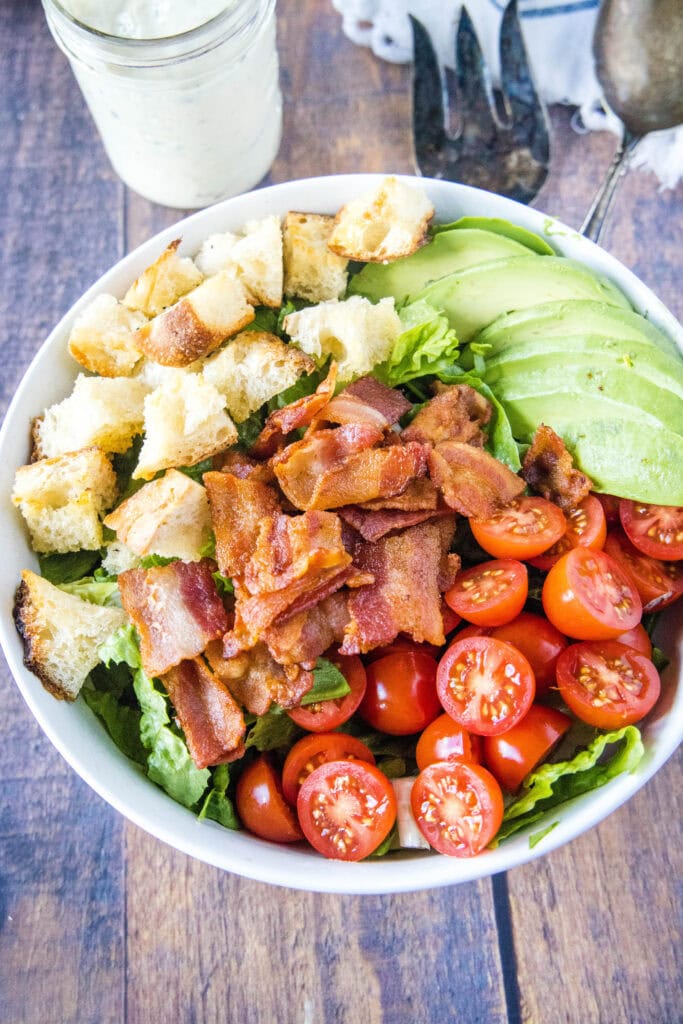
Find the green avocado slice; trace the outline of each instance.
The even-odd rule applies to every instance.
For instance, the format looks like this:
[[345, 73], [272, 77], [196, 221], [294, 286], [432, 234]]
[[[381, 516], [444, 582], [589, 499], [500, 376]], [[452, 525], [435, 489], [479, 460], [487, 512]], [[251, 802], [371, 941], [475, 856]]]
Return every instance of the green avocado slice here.
[[567, 299], [589, 299], [628, 309], [630, 305], [621, 291], [608, 279], [593, 273], [581, 264], [563, 257], [531, 255], [517, 256], [478, 265], [469, 269], [446, 276], [428, 286], [411, 298], [423, 299], [443, 311], [462, 342], [466, 342], [502, 314], [554, 300]]
[[513, 435], [518, 441], [529, 442], [537, 427], [542, 423], [551, 426], [556, 430], [555, 425], [579, 420], [583, 422], [593, 418], [599, 418], [632, 421], [639, 425], [641, 432], [652, 429], [666, 429], [654, 411], [646, 411], [603, 396], [598, 407], [593, 403], [589, 403], [587, 408], [578, 409], [576, 396], [572, 394], [551, 392], [530, 397], [499, 399], [508, 418]]
[[555, 251], [545, 240], [538, 235], [526, 229], [500, 218], [494, 218], [465, 216], [452, 223], [436, 226], [432, 229], [434, 234], [455, 230], [461, 230], [478, 229], [497, 234], [520, 243], [540, 255], [554, 255]]
[[598, 491], [641, 502], [664, 505], [683, 506], [683, 436], [649, 423], [645, 432], [642, 420], [604, 417], [584, 420], [575, 414], [572, 418], [555, 417], [548, 423], [563, 439], [578, 466], [589, 476]]
[[373, 301], [391, 295], [400, 303], [432, 282], [452, 273], [480, 264], [517, 255], [529, 255], [531, 250], [519, 242], [499, 234], [479, 229], [440, 231], [432, 241], [410, 256], [385, 264], [368, 264], [349, 281], [348, 293], [362, 295]]
[[598, 335], [625, 341], [640, 341], [653, 344], [672, 355], [681, 356], [673, 341], [642, 315], [632, 310], [590, 300], [581, 299], [550, 302], [526, 308], [501, 316], [474, 338], [476, 342], [490, 345], [492, 353], [520, 342], [559, 336], [576, 336], [582, 334]]
[[[634, 381], [642, 379], [678, 396], [683, 403], [683, 360], [671, 356], [652, 345], [638, 341], [622, 341], [587, 335], [578, 337], [539, 339], [521, 343], [498, 352], [493, 358], [486, 357], [485, 378], [491, 386], [501, 380], [513, 378], [526, 380], [528, 375], [542, 371], [550, 375], [553, 369], [561, 388], [565, 377], [566, 368], [576, 369], [583, 367], [588, 372], [615, 374], [615, 381], [625, 376]], [[645, 407], [648, 399], [644, 394], [642, 403]]]

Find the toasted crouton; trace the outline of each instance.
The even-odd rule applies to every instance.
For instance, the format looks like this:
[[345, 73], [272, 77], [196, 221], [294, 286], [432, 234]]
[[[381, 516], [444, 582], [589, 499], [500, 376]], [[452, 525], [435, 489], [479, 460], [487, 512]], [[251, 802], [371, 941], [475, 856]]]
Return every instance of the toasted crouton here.
[[138, 567], [140, 562], [140, 558], [122, 542], [116, 539], [107, 543], [105, 553], [102, 559], [101, 568], [109, 575], [115, 576], [129, 569]]
[[282, 304], [283, 290], [283, 250], [281, 225], [279, 217], [272, 215], [261, 220], [247, 222], [242, 236], [228, 232], [211, 236], [205, 241], [196, 258], [196, 263], [207, 277], [222, 270], [232, 270], [244, 286], [249, 300], [254, 305], [264, 305], [276, 308]]
[[427, 228], [435, 212], [432, 204], [422, 192], [399, 181], [394, 177], [388, 177], [372, 192], [349, 202], [338, 212], [328, 245], [333, 252], [350, 259], [366, 262], [386, 262], [410, 255], [423, 245], [427, 239]]
[[128, 290], [122, 302], [131, 309], [140, 311], [149, 317], [155, 316], [174, 304], [183, 296], [201, 283], [203, 276], [190, 257], [180, 257], [177, 251], [180, 244], [180, 238], [170, 244], [152, 265], [145, 269]]
[[76, 320], [68, 341], [69, 351], [73, 358], [88, 370], [105, 377], [131, 376], [142, 357], [133, 340], [133, 335], [146, 321], [144, 314], [129, 309], [111, 295], [103, 294], [93, 300]]
[[202, 556], [202, 550], [211, 533], [211, 520], [206, 489], [185, 474], [170, 468], [164, 476], [147, 483], [106, 517], [105, 525], [116, 532], [117, 538], [125, 543], [130, 550], [139, 556], [154, 554], [169, 557], [177, 557], [187, 561], [198, 561]]
[[145, 439], [133, 477], [150, 480], [160, 470], [180, 466], [191, 466], [225, 449], [237, 441], [237, 432], [233, 422], [225, 411], [224, 399], [217, 390], [198, 375], [178, 371], [175, 376], [149, 395], [144, 403], [144, 425]]
[[19, 468], [15, 477], [12, 499], [24, 518], [30, 531], [32, 548], [37, 552], [63, 552], [98, 549], [102, 544], [102, 527], [99, 515], [113, 504], [117, 490], [116, 477], [108, 458], [100, 449], [92, 447], [51, 458], [43, 459]]
[[121, 608], [98, 606], [66, 593], [33, 572], [27, 570], [22, 573], [22, 581], [15, 596], [14, 615], [17, 628], [24, 642], [24, 664], [39, 677], [45, 688], [57, 698], [71, 701], [75, 700], [88, 675], [99, 662], [98, 649], [110, 635], [127, 621], [125, 614]]
[[389, 355], [396, 339], [403, 329], [400, 319], [395, 310], [393, 298], [385, 298], [375, 305], [358, 295], [343, 301], [332, 300], [289, 314], [284, 320], [284, 328], [295, 344], [321, 364], [331, 355], [338, 363], [338, 380], [343, 381], [368, 373], [377, 364], [384, 361]]
[[291, 212], [285, 217], [283, 233], [284, 259], [284, 290], [286, 295], [299, 297], [314, 303], [342, 297], [347, 285], [347, 260], [331, 252], [327, 245], [334, 223], [332, 216]]
[[189, 295], [138, 330], [135, 336], [135, 343], [148, 358], [165, 366], [185, 367], [218, 348], [223, 341], [235, 334], [254, 319], [254, 309], [247, 301], [245, 289], [230, 271], [222, 271], [206, 280]]
[[276, 336], [266, 332], [244, 331], [204, 364], [203, 378], [224, 396], [229, 413], [237, 423], [242, 422], [267, 401], [295, 383], [300, 376], [312, 372], [315, 368], [314, 362], [297, 348], [286, 344]]
[[143, 402], [150, 388], [141, 381], [127, 378], [104, 378], [79, 375], [70, 396], [46, 410], [44, 416], [35, 420], [33, 426], [34, 458], [52, 457], [95, 445], [110, 453], [122, 453], [129, 448], [135, 435], [141, 433], [143, 418]]

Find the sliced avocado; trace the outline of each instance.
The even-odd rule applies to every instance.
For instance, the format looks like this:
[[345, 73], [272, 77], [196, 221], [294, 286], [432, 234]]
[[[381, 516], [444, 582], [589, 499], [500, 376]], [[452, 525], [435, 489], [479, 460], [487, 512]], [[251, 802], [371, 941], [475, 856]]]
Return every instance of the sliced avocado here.
[[643, 378], [666, 391], [674, 392], [683, 402], [683, 360], [670, 356], [655, 346], [641, 341], [623, 341], [590, 335], [576, 337], [540, 339], [522, 342], [498, 352], [493, 358], [486, 356], [485, 379], [492, 385], [504, 378], [515, 377], [525, 379], [526, 375], [556, 367], [557, 380], [562, 384], [565, 368], [585, 367], [587, 371], [614, 372], [634, 378]]
[[558, 416], [550, 424], [563, 439], [578, 465], [590, 478], [598, 491], [641, 502], [664, 505], [683, 505], [683, 436], [650, 424], [645, 432], [642, 421], [609, 417], [590, 419], [583, 422], [575, 415], [565, 419]]
[[575, 336], [581, 334], [599, 335], [622, 340], [637, 340], [648, 341], [673, 355], [680, 356], [675, 343], [643, 316], [633, 310], [584, 299], [551, 302], [526, 308], [501, 316], [474, 338], [476, 342], [491, 345], [493, 351], [520, 341], [557, 336]]
[[586, 403], [586, 408], [578, 409], [576, 396], [572, 394], [551, 393], [516, 399], [509, 398], [504, 401], [500, 400], [509, 421], [513, 435], [518, 441], [528, 442], [539, 425], [543, 423], [559, 431], [557, 427], [569, 422], [586, 422], [592, 418], [604, 418], [629, 420], [639, 424], [641, 431], [653, 429], [665, 429], [656, 414], [651, 411], [646, 412], [640, 409], [603, 396], [599, 403]]
[[518, 255], [531, 255], [531, 250], [523, 244], [502, 235], [479, 229], [442, 231], [429, 243], [410, 256], [385, 264], [368, 264], [349, 281], [348, 294], [360, 294], [373, 301], [391, 295], [398, 301], [402, 301], [444, 276], [483, 263]]
[[630, 310], [628, 301], [612, 282], [601, 276], [593, 273], [580, 263], [563, 257], [534, 255], [513, 257], [483, 264], [443, 277], [411, 297], [425, 300], [435, 307], [443, 310], [461, 341], [466, 342], [502, 314], [554, 300], [567, 299], [590, 299]]
[[436, 225], [432, 230], [434, 235], [453, 230], [481, 229], [511, 239], [525, 246], [540, 255], [554, 255], [555, 251], [545, 240], [538, 235], [526, 229], [500, 218], [474, 217], [463, 217], [456, 221], [445, 225]]

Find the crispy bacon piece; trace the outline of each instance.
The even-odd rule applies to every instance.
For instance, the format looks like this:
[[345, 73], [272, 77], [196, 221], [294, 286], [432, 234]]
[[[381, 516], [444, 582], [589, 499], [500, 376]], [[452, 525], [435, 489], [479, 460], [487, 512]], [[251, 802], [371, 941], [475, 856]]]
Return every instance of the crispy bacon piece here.
[[441, 612], [441, 599], [438, 583], [438, 575], [455, 528], [454, 516], [439, 522], [427, 522], [378, 541], [361, 545], [356, 558], [356, 565], [374, 575], [375, 583], [352, 592], [348, 601], [350, 619], [340, 651], [344, 654], [363, 653], [390, 642], [402, 631], [417, 641], [441, 645], [445, 642]]
[[356, 530], [367, 541], [375, 541], [386, 535], [427, 521], [437, 516], [450, 514], [450, 510], [441, 511], [435, 510], [412, 511], [397, 509], [390, 509], [373, 511], [359, 506], [349, 506], [339, 510], [340, 516]]
[[334, 395], [337, 373], [337, 364], [332, 362], [327, 376], [321, 383], [313, 394], [303, 397], [269, 414], [263, 428], [251, 450], [251, 454], [261, 458], [270, 457], [277, 451], [287, 434], [296, 429], [307, 426], [318, 416]]
[[411, 403], [397, 390], [390, 388], [370, 375], [359, 379], [349, 385], [329, 402], [319, 417], [329, 423], [346, 424], [365, 424], [385, 429], [398, 422], [403, 415], [411, 409]]
[[207, 656], [213, 670], [230, 690], [236, 701], [250, 712], [257, 715], [265, 714], [274, 702], [283, 708], [297, 707], [303, 696], [313, 687], [313, 675], [297, 664], [280, 665], [273, 658], [264, 644], [260, 643], [250, 651], [233, 658], [224, 658], [219, 644], [212, 644], [207, 650]]
[[204, 663], [200, 658], [183, 661], [164, 675], [162, 681], [172, 701], [185, 736], [192, 759], [199, 769], [235, 760], [245, 752], [243, 742], [246, 729], [243, 715], [225, 684]]
[[216, 559], [221, 573], [230, 578], [241, 575], [256, 546], [259, 530], [263, 520], [279, 511], [278, 497], [273, 489], [267, 485], [251, 478], [242, 478], [232, 473], [212, 471], [204, 474], [203, 479], [209, 499], [212, 523], [216, 539]]
[[424, 477], [412, 480], [400, 495], [380, 498], [363, 503], [362, 508], [369, 511], [399, 510], [404, 511], [433, 511], [437, 509], [439, 496], [436, 487], [428, 477]]
[[347, 425], [331, 430], [321, 430], [287, 447], [274, 461], [275, 472], [282, 490], [295, 506], [302, 509], [330, 509], [400, 494], [414, 478], [424, 476], [426, 472], [428, 448], [417, 443], [399, 444], [377, 449], [370, 446], [382, 437], [376, 428]]
[[483, 428], [490, 420], [492, 413], [492, 407], [486, 398], [467, 385], [454, 385], [445, 387], [420, 410], [401, 436], [406, 440], [436, 445], [442, 442], [451, 440], [476, 446], [483, 447], [485, 436]]
[[230, 448], [213, 458], [213, 470], [231, 474], [242, 479], [252, 479], [266, 484], [274, 482], [274, 474], [269, 463], [259, 462], [235, 448]]
[[205, 559], [199, 562], [173, 562], [166, 566], [127, 570], [119, 575], [118, 582], [123, 607], [139, 633], [142, 665], [147, 675], [153, 677], [163, 675], [182, 661], [193, 659], [203, 652], [209, 642], [223, 635], [229, 624], [225, 609], [216, 589], [212, 574], [215, 564]]
[[341, 642], [349, 619], [346, 593], [339, 591], [329, 596], [313, 607], [288, 618], [283, 622], [271, 625], [264, 635], [264, 639], [273, 658], [282, 665], [297, 664], [312, 668], [317, 660], [332, 644]]
[[592, 481], [574, 466], [572, 457], [561, 438], [548, 426], [541, 424], [536, 430], [531, 445], [525, 455], [522, 468], [522, 476], [531, 489], [558, 505], [565, 513], [573, 510], [588, 494], [592, 488]]
[[439, 487], [448, 506], [465, 517], [485, 518], [491, 515], [500, 507], [510, 502], [524, 490], [524, 481], [483, 449], [464, 443], [453, 441], [439, 443], [430, 453], [429, 464], [431, 479]]

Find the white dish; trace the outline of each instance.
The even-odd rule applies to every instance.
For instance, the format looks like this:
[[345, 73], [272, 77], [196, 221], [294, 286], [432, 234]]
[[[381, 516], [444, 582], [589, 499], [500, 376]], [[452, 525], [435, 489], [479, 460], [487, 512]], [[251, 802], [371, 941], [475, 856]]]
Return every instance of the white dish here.
[[[427, 853], [411, 853], [359, 863], [327, 861], [309, 849], [272, 845], [243, 832], [231, 832], [209, 821], [199, 822], [192, 812], [175, 803], [118, 750], [82, 700], [73, 705], [54, 700], [23, 664], [23, 649], [10, 617], [14, 594], [22, 569], [37, 566], [20, 518], [8, 500], [16, 468], [27, 461], [30, 418], [69, 393], [78, 368], [67, 353], [66, 340], [74, 319], [89, 301], [104, 290], [121, 296], [133, 280], [173, 238], [182, 237], [182, 252], [194, 253], [208, 234], [240, 228], [247, 220], [292, 210], [333, 213], [352, 197], [372, 187], [380, 175], [343, 175], [292, 182], [240, 196], [199, 212], [156, 235], [118, 263], [84, 294], [49, 336], [31, 364], [11, 404], [0, 433], [0, 492], [4, 497], [0, 514], [3, 566], [1, 590], [0, 640], [12, 673], [23, 696], [45, 733], [76, 772], [104, 799], [134, 823], [175, 848], [215, 866], [257, 880], [305, 890], [341, 893], [388, 893], [430, 888], [484, 877], [523, 864], [558, 847], [597, 824], [643, 786], [675, 750], [683, 736], [683, 601], [667, 612], [659, 639], [672, 660], [665, 672], [662, 699], [644, 727], [646, 754], [634, 774], [620, 777], [555, 812], [559, 824], [532, 851], [526, 833], [517, 834], [495, 850], [466, 861]], [[502, 217], [547, 237], [554, 248], [611, 278], [638, 309], [672, 337], [683, 354], [683, 330], [652, 292], [619, 262], [569, 228], [535, 210], [488, 193], [455, 184], [425, 179], [404, 179], [424, 189], [435, 204], [437, 221], [448, 222], [464, 215]]]

